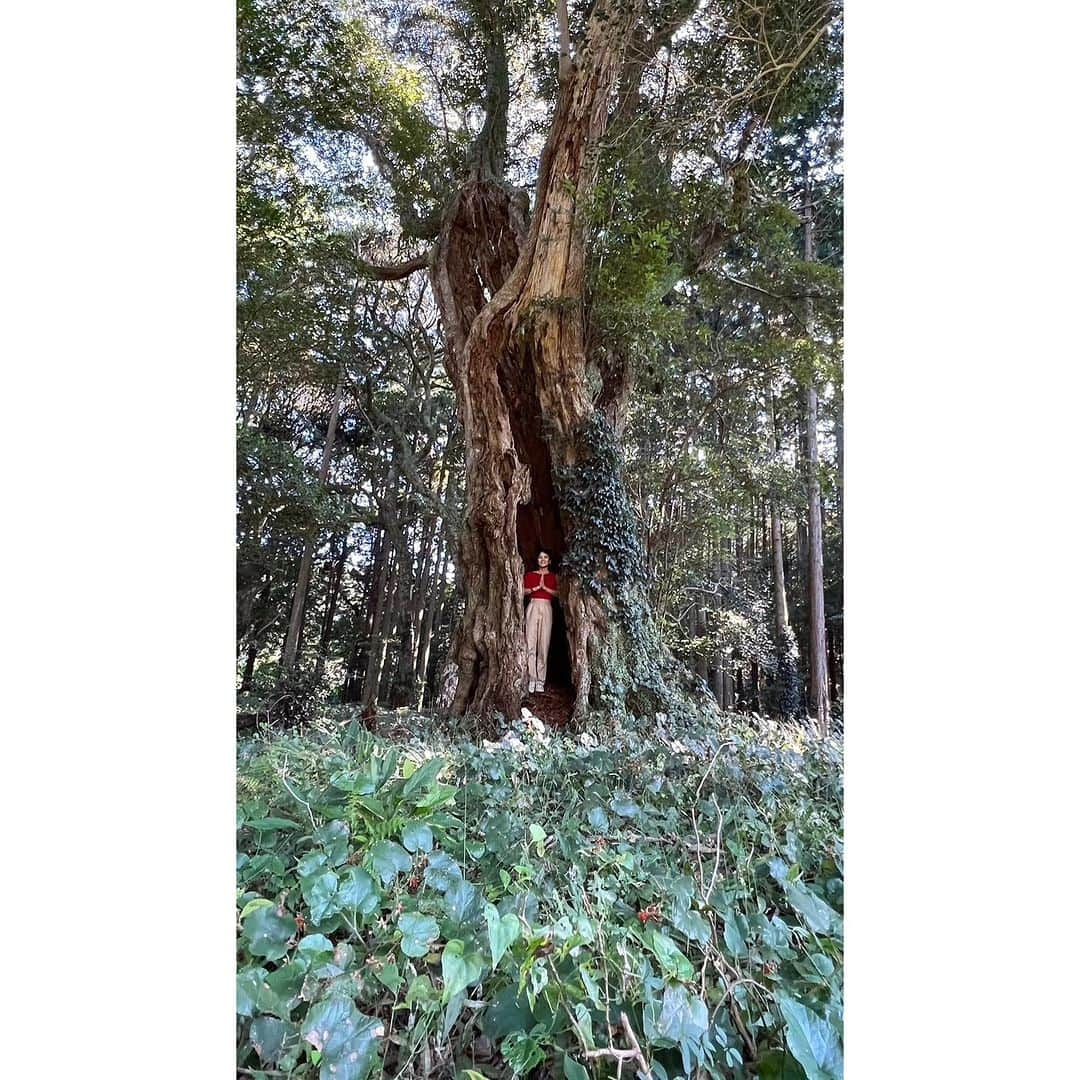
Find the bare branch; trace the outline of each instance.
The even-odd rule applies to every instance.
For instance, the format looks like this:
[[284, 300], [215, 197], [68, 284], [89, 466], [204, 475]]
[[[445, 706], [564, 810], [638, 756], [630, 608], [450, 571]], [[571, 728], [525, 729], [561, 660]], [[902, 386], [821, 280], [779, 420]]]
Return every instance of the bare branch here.
[[430, 248], [428, 251], [411, 259], [396, 264], [379, 264], [368, 262], [358, 255], [358, 271], [364, 276], [372, 279], [384, 281], [404, 279], [418, 270], [428, 269], [432, 252]]

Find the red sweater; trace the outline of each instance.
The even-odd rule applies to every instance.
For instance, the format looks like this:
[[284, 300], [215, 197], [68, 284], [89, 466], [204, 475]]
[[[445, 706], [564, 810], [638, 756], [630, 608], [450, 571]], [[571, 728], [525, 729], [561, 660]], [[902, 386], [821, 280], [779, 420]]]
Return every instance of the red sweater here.
[[536, 571], [530, 571], [525, 574], [524, 585], [526, 590], [540, 588], [537, 592], [531, 594], [531, 599], [550, 601], [556, 594], [558, 583], [557, 575], [549, 571], [543, 573]]

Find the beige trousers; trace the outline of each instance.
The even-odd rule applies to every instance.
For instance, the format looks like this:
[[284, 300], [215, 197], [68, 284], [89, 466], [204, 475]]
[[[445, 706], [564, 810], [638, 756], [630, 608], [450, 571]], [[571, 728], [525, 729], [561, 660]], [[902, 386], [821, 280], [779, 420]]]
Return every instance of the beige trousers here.
[[538, 600], [534, 598], [529, 602], [526, 612], [525, 623], [526, 657], [529, 683], [538, 682], [542, 684], [545, 682], [552, 623], [552, 601]]

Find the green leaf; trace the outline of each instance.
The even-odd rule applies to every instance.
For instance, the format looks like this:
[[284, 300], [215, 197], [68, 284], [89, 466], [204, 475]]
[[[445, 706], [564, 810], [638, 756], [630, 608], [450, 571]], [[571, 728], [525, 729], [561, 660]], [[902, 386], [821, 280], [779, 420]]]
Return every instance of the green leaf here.
[[761, 1055], [758, 1061], [758, 1073], [761, 1080], [806, 1080], [806, 1074], [796, 1059], [788, 1053], [782, 1050], [771, 1050]]
[[493, 969], [497, 967], [500, 960], [506, 951], [518, 938], [521, 930], [520, 921], [515, 913], [510, 913], [500, 916], [494, 905], [486, 904], [484, 910], [492, 959], [491, 965]]
[[439, 936], [439, 926], [435, 918], [414, 912], [405, 912], [398, 919], [398, 928], [402, 934], [401, 950], [407, 957], [418, 958], [424, 956], [429, 950], [431, 945]]
[[297, 945], [294, 963], [298, 963], [306, 970], [311, 967], [323, 963], [333, 955], [334, 949], [333, 943], [324, 934], [312, 934], [304, 937]]
[[281, 1056], [286, 1039], [290, 1032], [290, 1026], [281, 1020], [265, 1016], [259, 1016], [252, 1023], [249, 1036], [249, 1041], [262, 1062], [271, 1065], [276, 1064]]
[[422, 851], [426, 853], [432, 850], [434, 839], [432, 831], [428, 824], [417, 821], [410, 821], [403, 827], [401, 835], [404, 848], [410, 852]]
[[258, 832], [268, 832], [284, 830], [298, 830], [302, 828], [300, 824], [292, 820], [276, 817], [267, 817], [246, 822], [249, 827]]
[[709, 924], [700, 912], [676, 907], [671, 914], [670, 920], [672, 925], [689, 939], [703, 945], [709, 942], [711, 938], [711, 928]]
[[259, 1013], [271, 1013], [287, 1020], [289, 1014], [288, 1004], [274, 989], [266, 984], [267, 971], [260, 967], [249, 967], [238, 971], [236, 985], [236, 1011], [238, 1015], [251, 1017]]
[[544, 1051], [539, 1041], [530, 1034], [522, 1032], [515, 1032], [504, 1039], [499, 1050], [515, 1074], [519, 1076], [528, 1073], [544, 1059]]
[[331, 870], [300, 878], [301, 889], [305, 901], [309, 906], [313, 924], [320, 924], [326, 916], [339, 910], [336, 901], [336, 895], [338, 887], [338, 877]]
[[378, 1057], [378, 1038], [384, 1034], [383, 1024], [378, 1020], [360, 1014], [351, 1000], [337, 995], [318, 1002], [311, 1007], [301, 1029], [301, 1036], [323, 1055], [320, 1060], [320, 1080], [364, 1080]]
[[381, 896], [375, 881], [368, 873], [359, 867], [353, 866], [347, 868], [341, 876], [337, 894], [338, 903], [341, 909], [360, 914], [365, 917], [372, 915], [380, 906]]
[[579, 1063], [568, 1055], [564, 1053], [563, 1058], [563, 1069], [566, 1080], [590, 1080], [589, 1074], [585, 1068]]
[[829, 1023], [786, 994], [780, 993], [777, 998], [781, 1012], [787, 1024], [787, 1039], [790, 1050], [802, 1066], [809, 1080], [843, 1080], [843, 1056], [838, 1034]]
[[455, 931], [468, 929], [479, 921], [483, 901], [478, 889], [470, 882], [460, 879], [453, 882], [445, 892], [445, 909], [448, 922]]
[[395, 994], [404, 981], [395, 962], [391, 961], [376, 972], [376, 978], [392, 992]]
[[659, 1012], [652, 1008], [646, 1017], [645, 1032], [647, 1038], [662, 1044], [677, 1045], [683, 1042], [697, 1044], [708, 1029], [708, 1008], [698, 997], [691, 995], [685, 986], [667, 986], [664, 991]]
[[454, 881], [462, 879], [463, 875], [460, 867], [448, 853], [441, 851], [431, 853], [423, 875], [424, 883], [439, 892], [444, 893], [450, 888]]
[[456, 994], [464, 990], [473, 983], [479, 980], [484, 970], [483, 958], [475, 952], [465, 953], [465, 944], [457, 938], [447, 942], [443, 951], [442, 966], [444, 983], [442, 1001], [444, 1005]]
[[406, 780], [402, 792], [403, 797], [407, 799], [412, 797], [416, 793], [435, 781], [445, 762], [439, 758], [432, 758], [427, 761]]
[[648, 936], [647, 943], [652, 951], [659, 961], [665, 977], [685, 981], [691, 980], [694, 976], [694, 969], [690, 962], [673, 941], [660, 931], [653, 930]]
[[246, 943], [251, 954], [269, 960], [278, 960], [286, 955], [288, 942], [296, 931], [295, 919], [281, 907], [258, 907], [251, 912], [243, 922], [242, 938]]
[[240, 914], [240, 920], [241, 922], [253, 911], [261, 907], [274, 907], [274, 902], [268, 899], [258, 897], [251, 900], [245, 905]]
[[786, 887], [787, 897], [793, 908], [803, 916], [808, 927], [816, 933], [832, 933], [834, 928], [842, 924], [839, 915], [823, 900], [799, 882], [791, 882]]
[[367, 860], [385, 886], [400, 873], [409, 870], [412, 865], [412, 858], [402, 847], [393, 841], [383, 840], [378, 843], [372, 848]]
[[535, 1021], [534, 1016], [524, 995], [518, 996], [517, 986], [509, 984], [496, 993], [489, 1006], [481, 1014], [480, 1021], [483, 1031], [490, 1039], [498, 1041], [515, 1031], [530, 1030]]
[[616, 797], [611, 800], [609, 804], [614, 812], [621, 817], [630, 818], [637, 818], [641, 813], [641, 808], [634, 802], [628, 798], [620, 797]]
[[736, 957], [744, 957], [748, 955], [748, 949], [745, 938], [748, 927], [745, 917], [738, 913], [727, 913], [725, 916], [723, 937], [729, 952]]
[[337, 866], [345, 862], [348, 855], [348, 828], [345, 822], [338, 820], [334, 820], [316, 830], [315, 839], [326, 850], [329, 866]]

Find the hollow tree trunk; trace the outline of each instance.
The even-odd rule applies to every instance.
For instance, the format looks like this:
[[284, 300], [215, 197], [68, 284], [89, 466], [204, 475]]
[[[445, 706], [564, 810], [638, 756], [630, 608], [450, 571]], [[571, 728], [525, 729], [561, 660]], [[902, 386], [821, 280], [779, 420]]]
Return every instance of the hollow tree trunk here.
[[[597, 0], [574, 62], [564, 55], [560, 93], [541, 162], [533, 218], [526, 229], [526, 199], [501, 179], [502, 154], [483, 149], [475, 154], [473, 173], [451, 204], [431, 257], [432, 280], [446, 339], [446, 367], [454, 385], [465, 438], [466, 503], [457, 568], [466, 606], [451, 643], [441, 703], [457, 714], [517, 716], [520, 710], [525, 667], [522, 587], [525, 562], [544, 547], [559, 559], [560, 589], [579, 718], [589, 707], [618, 707], [624, 698], [633, 712], [658, 707], [675, 693], [657, 661], [661, 653], [645, 599], [644, 555], [622, 479], [621, 458], [611, 422], [594, 405], [586, 384], [585, 216], [594, 182], [597, 146], [607, 120], [610, 96], [640, 4], [634, 0]], [[499, 130], [498, 113], [506, 88], [503, 64], [489, 62], [489, 113], [485, 128]]]

